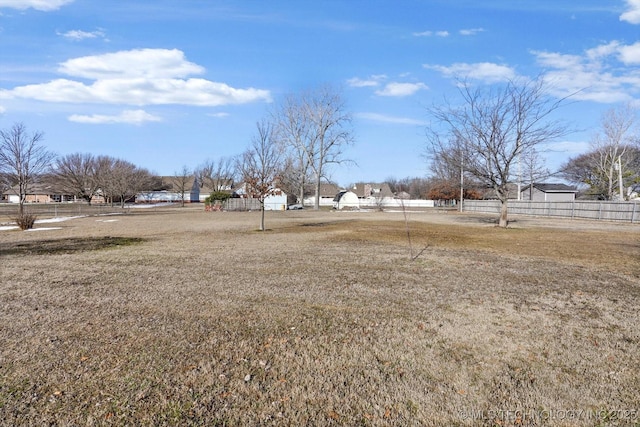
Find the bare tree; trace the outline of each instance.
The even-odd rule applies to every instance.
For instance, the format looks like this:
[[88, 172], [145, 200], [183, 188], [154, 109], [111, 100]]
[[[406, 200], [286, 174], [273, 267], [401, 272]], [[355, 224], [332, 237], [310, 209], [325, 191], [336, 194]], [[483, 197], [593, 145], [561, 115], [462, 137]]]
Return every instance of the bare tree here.
[[190, 194], [191, 187], [193, 183], [192, 180], [193, 174], [191, 170], [185, 165], [184, 165], [181, 170], [175, 173], [172, 179], [173, 187], [177, 192], [181, 202], [181, 207], [185, 207], [185, 200], [186, 194]]
[[306, 109], [304, 105], [304, 98], [288, 94], [276, 111], [272, 113], [273, 119], [277, 125], [275, 130], [277, 139], [287, 153], [286, 156], [283, 180], [286, 180], [288, 186], [292, 188], [297, 197], [298, 203], [303, 203], [306, 183], [312, 181], [309, 176], [310, 166], [312, 159], [308, 154], [311, 150], [312, 139], [310, 129], [311, 124], [306, 114]]
[[568, 133], [568, 129], [565, 124], [553, 118], [553, 113], [561, 107], [567, 98], [555, 99], [548, 94], [543, 79], [533, 80], [512, 80], [498, 88], [474, 88], [465, 82], [460, 82], [459, 91], [462, 98], [462, 104], [452, 105], [448, 103], [431, 108], [430, 112], [440, 127], [432, 126], [428, 132], [428, 142], [433, 152], [444, 152], [454, 142], [463, 141], [462, 162], [466, 171], [494, 190], [501, 204], [499, 226], [504, 227], [508, 226], [508, 210], [509, 188], [513, 172], [512, 167], [522, 153], [542, 144], [556, 139]]
[[200, 187], [206, 186], [213, 192], [225, 191], [230, 189], [234, 184], [236, 172], [235, 170], [236, 162], [233, 157], [223, 157], [217, 160], [207, 160], [195, 170], [195, 174], [198, 180]]
[[551, 173], [547, 167], [545, 167], [544, 162], [536, 147], [530, 147], [532, 148], [523, 152], [520, 159], [522, 171], [525, 175], [524, 180], [529, 185], [528, 192], [528, 199], [531, 200], [533, 192], [533, 184], [549, 177]]
[[265, 198], [271, 195], [275, 194], [279, 191], [276, 187], [280, 176], [282, 151], [274, 139], [273, 125], [265, 121], [257, 123], [257, 133], [252, 139], [250, 147], [242, 156], [238, 163], [238, 168], [241, 172], [242, 177], [246, 186], [247, 195], [251, 197], [255, 197], [259, 199], [261, 207], [261, 215], [260, 230], [265, 231], [265, 211], [264, 206]]
[[385, 181], [388, 183], [391, 190], [396, 196], [407, 193], [410, 199], [416, 199], [427, 198], [427, 194], [431, 183], [429, 179], [420, 177], [407, 177], [400, 179], [389, 177]]
[[[584, 193], [589, 197], [596, 198], [602, 200], [612, 197], [613, 191], [614, 183], [617, 178], [615, 172], [617, 172], [614, 164], [614, 172], [612, 177], [610, 168], [602, 167], [603, 153], [593, 149], [592, 150], [569, 159], [566, 163], [561, 166], [559, 174], [568, 181], [578, 185], [588, 186]], [[619, 162], [618, 167], [621, 167], [623, 187], [628, 188], [635, 188], [640, 182], [640, 146], [632, 145], [624, 148], [624, 156], [619, 158]]]
[[309, 170], [313, 177], [315, 197], [314, 209], [319, 209], [321, 179], [328, 178], [329, 166], [333, 164], [339, 164], [350, 161], [344, 158], [344, 150], [353, 143], [353, 136], [350, 128], [351, 116], [347, 111], [343, 100], [337, 91], [328, 86], [324, 86], [316, 90], [305, 93], [296, 98], [292, 96], [287, 98], [276, 115], [277, 131], [278, 139], [290, 148], [292, 163], [296, 165], [299, 171], [299, 188], [301, 199], [304, 194], [304, 185]]
[[636, 133], [637, 117], [637, 111], [630, 104], [626, 104], [618, 109], [611, 109], [605, 112], [601, 121], [601, 130], [593, 138], [591, 145], [592, 151], [596, 154], [593, 158], [595, 161], [594, 166], [598, 174], [603, 177], [607, 192], [605, 197], [612, 201], [617, 191], [619, 199], [624, 201], [623, 176], [631, 163], [632, 157], [627, 155], [631, 148], [638, 143], [638, 137]]
[[603, 114], [599, 131], [592, 136], [590, 151], [570, 159], [561, 167], [560, 174], [569, 181], [578, 184], [584, 184], [588, 186], [587, 194], [593, 197], [610, 200], [615, 199], [616, 193], [622, 201], [625, 196], [624, 187], [632, 187], [640, 181], [640, 171], [638, 165], [640, 161], [640, 145], [637, 130], [638, 119], [637, 110], [632, 106], [627, 104], [617, 108], [609, 109]]
[[74, 153], [56, 159], [53, 166], [53, 178], [58, 186], [68, 192], [84, 200], [89, 204], [98, 190], [98, 182], [95, 175], [96, 169], [96, 163], [95, 158], [92, 154], [86, 153]]
[[0, 170], [11, 184], [18, 186], [19, 206], [19, 217], [24, 216], [24, 205], [29, 188], [49, 167], [55, 156], [52, 152], [48, 151], [42, 142], [43, 138], [43, 132], [36, 132], [29, 134], [25, 125], [21, 123], [16, 123], [10, 129], [0, 130]]
[[107, 156], [100, 156], [96, 158], [96, 178], [99, 188], [106, 200], [113, 205], [116, 199], [123, 208], [127, 202], [135, 199], [136, 194], [149, 186], [152, 181], [152, 176], [150, 172], [127, 161]]

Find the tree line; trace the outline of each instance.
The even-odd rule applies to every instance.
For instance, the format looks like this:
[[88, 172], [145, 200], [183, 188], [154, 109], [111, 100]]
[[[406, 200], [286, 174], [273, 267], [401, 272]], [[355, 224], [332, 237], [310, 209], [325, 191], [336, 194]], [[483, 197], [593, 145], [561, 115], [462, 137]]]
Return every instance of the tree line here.
[[[314, 184], [315, 208], [319, 208], [320, 184], [330, 178], [331, 166], [350, 161], [343, 157], [344, 149], [353, 142], [350, 115], [339, 91], [327, 85], [306, 92], [287, 96], [269, 112], [265, 118], [256, 124], [256, 133], [245, 152], [237, 156], [206, 161], [193, 170], [185, 166], [174, 174], [172, 186], [178, 188], [183, 200], [194, 175], [200, 184], [214, 191], [226, 191], [238, 180], [243, 181], [246, 194], [259, 198], [262, 205], [267, 196], [275, 191], [291, 191], [298, 195], [301, 201], [309, 183]], [[159, 190], [162, 185], [152, 173], [127, 161], [109, 156], [86, 153], [74, 153], [59, 157], [45, 147], [42, 132], [29, 133], [24, 123], [16, 123], [11, 128], [0, 132], [0, 171], [4, 193], [9, 188], [17, 188], [21, 217], [30, 186], [43, 177], [63, 191], [89, 203], [98, 195], [110, 203], [117, 201], [123, 205], [142, 190]]]
[[[475, 86], [465, 81], [458, 81], [458, 99], [427, 108], [432, 121], [426, 130], [425, 154], [431, 167], [431, 177], [425, 178], [388, 179], [393, 191], [420, 198], [451, 200], [482, 197], [490, 189], [501, 203], [499, 226], [507, 227], [508, 220], [508, 202], [512, 183], [533, 183], [555, 176], [586, 187], [588, 196], [602, 199], [629, 198], [631, 189], [640, 185], [640, 145], [637, 127], [637, 110], [630, 105], [611, 109], [603, 115], [599, 130], [592, 136], [589, 152], [569, 159], [559, 171], [550, 172], [545, 166], [542, 155], [546, 145], [569, 134], [572, 130], [562, 118], [560, 111], [571, 99], [571, 95], [561, 98], [552, 96], [544, 80], [521, 78], [500, 85]], [[174, 174], [173, 187], [179, 189], [183, 199], [194, 176], [200, 185], [216, 191], [226, 191], [241, 180], [245, 193], [260, 200], [263, 206], [265, 198], [277, 191], [295, 194], [301, 203], [311, 185], [318, 210], [321, 183], [329, 181], [334, 166], [355, 161], [345, 157], [346, 149], [355, 142], [351, 125], [352, 117], [339, 91], [328, 85], [311, 90], [285, 96], [269, 110], [264, 118], [256, 123], [255, 133], [244, 152], [240, 155], [207, 161], [192, 170], [185, 166]], [[18, 189], [21, 215], [29, 186], [45, 174], [62, 189], [89, 203], [98, 194], [111, 202], [123, 203], [144, 189], [160, 190], [164, 184], [148, 171], [124, 160], [106, 156], [78, 153], [57, 157], [44, 146], [42, 132], [29, 133], [23, 124], [19, 123], [9, 129], [0, 131], [0, 171], [5, 189], [9, 185]]]

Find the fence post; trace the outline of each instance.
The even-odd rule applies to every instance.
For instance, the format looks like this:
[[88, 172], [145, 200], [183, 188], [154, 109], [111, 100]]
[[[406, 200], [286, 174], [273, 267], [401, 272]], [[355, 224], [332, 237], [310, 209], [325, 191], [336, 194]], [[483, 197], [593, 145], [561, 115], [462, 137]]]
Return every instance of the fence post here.
[[602, 202], [599, 202], [599, 207], [598, 220], [601, 220], [602, 218]]
[[634, 201], [631, 217], [631, 222], [633, 225], [635, 218], [636, 210], [638, 203], [635, 203]]

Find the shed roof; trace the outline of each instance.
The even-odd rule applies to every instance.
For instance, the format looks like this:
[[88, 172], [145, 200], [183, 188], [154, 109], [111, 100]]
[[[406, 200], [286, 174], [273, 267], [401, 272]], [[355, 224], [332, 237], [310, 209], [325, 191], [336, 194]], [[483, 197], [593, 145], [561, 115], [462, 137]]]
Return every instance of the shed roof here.
[[[559, 183], [533, 183], [532, 185], [534, 189], [547, 193], [555, 192], [556, 193], [577, 193], [577, 188], [565, 184]], [[529, 185], [520, 190], [523, 191], [528, 190], [530, 186]]]

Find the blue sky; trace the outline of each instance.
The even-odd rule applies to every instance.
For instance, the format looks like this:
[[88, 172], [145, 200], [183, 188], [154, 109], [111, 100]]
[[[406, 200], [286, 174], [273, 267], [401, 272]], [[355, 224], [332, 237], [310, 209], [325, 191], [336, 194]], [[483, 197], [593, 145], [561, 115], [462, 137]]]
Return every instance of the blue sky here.
[[340, 90], [353, 119], [354, 144], [345, 155], [358, 164], [334, 167], [331, 178], [340, 184], [427, 175], [427, 162], [422, 156], [429, 119], [426, 108], [456, 94], [454, 79], [461, 76], [478, 85], [491, 84], [520, 76], [543, 76], [552, 82], [557, 97], [581, 90], [560, 113], [577, 131], [548, 146], [547, 161], [552, 170], [571, 156], [587, 151], [589, 139], [605, 110], [640, 98], [640, 0], [325, 0], [319, 1], [263, 0], [0, 0], [0, 129], [22, 121], [29, 130], [44, 131], [47, 148], [61, 155], [83, 152], [121, 157], [161, 175], [173, 175], [185, 165], [193, 169], [205, 160], [236, 155], [246, 150], [256, 125], [282, 96], [329, 84]]

